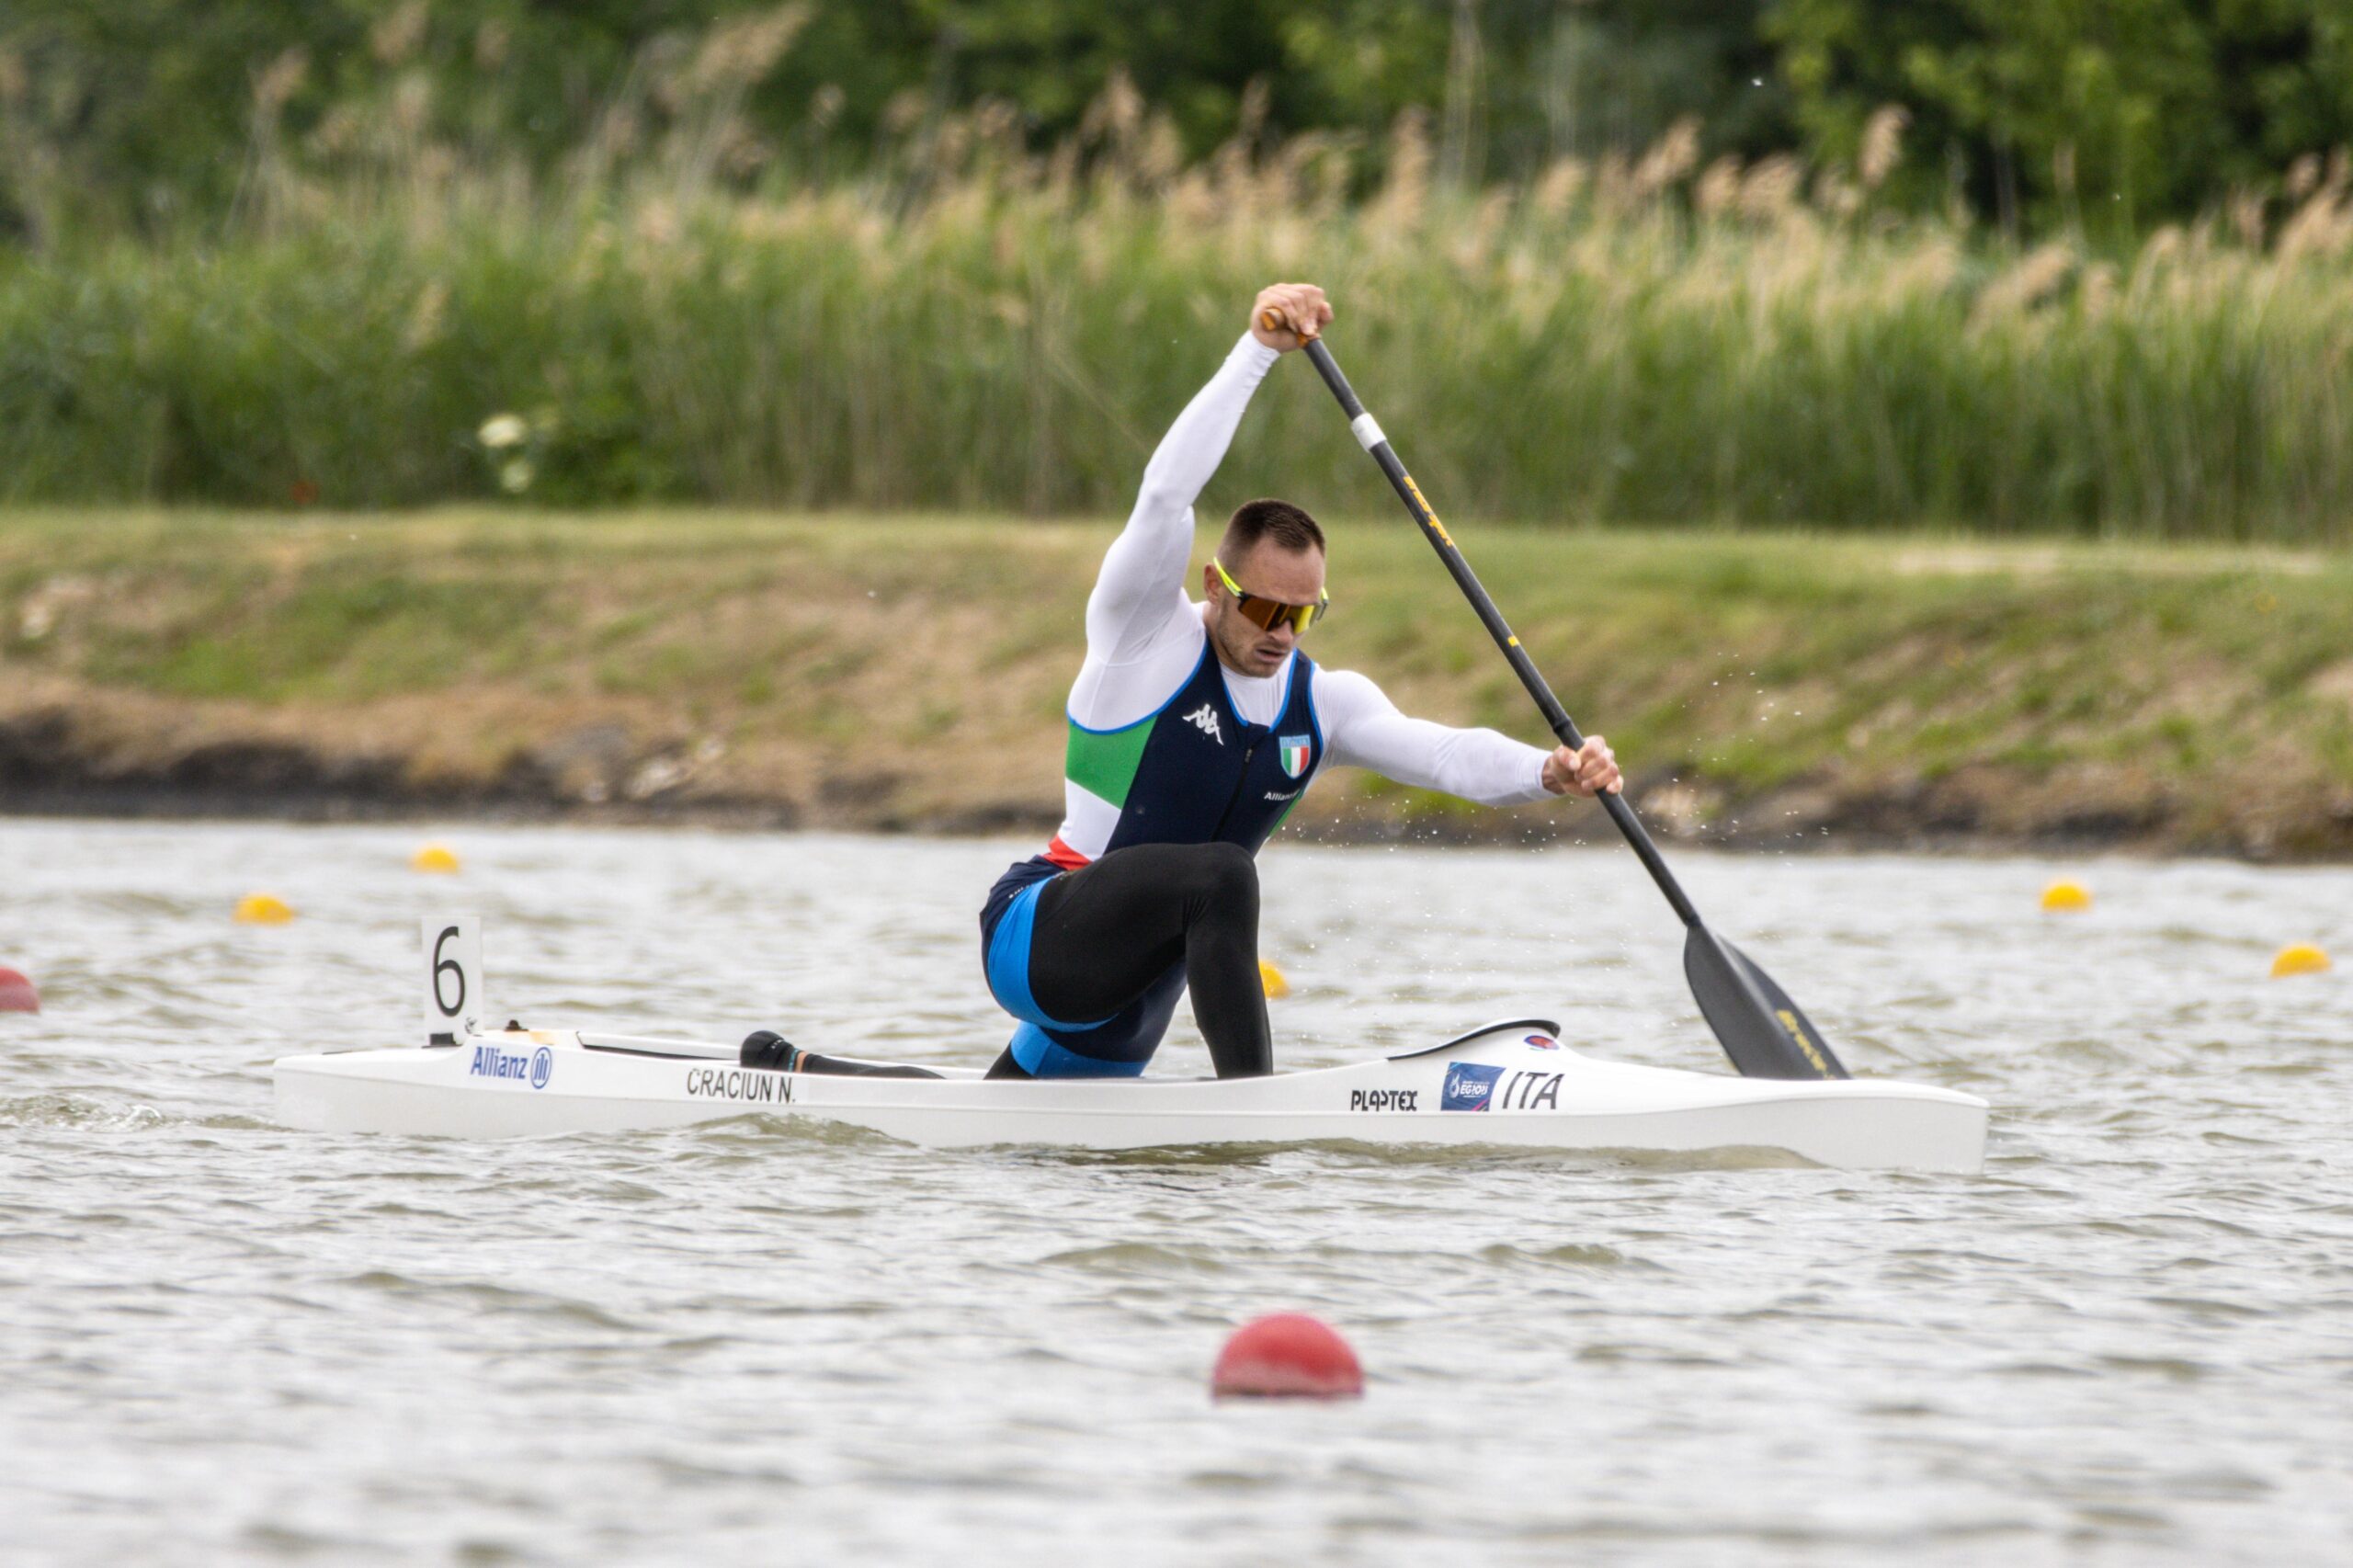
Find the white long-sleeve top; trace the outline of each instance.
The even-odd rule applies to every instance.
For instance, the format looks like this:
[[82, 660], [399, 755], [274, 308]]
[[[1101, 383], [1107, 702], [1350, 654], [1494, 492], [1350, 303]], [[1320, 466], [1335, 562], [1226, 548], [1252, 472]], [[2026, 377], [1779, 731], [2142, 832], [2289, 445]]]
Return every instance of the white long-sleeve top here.
[[[1118, 730], [1156, 711], [1193, 675], [1207, 640], [1206, 606], [1190, 598], [1188, 577], [1195, 533], [1193, 505], [1225, 454], [1251, 396], [1279, 356], [1246, 333], [1168, 431], [1147, 466], [1134, 509], [1106, 557], [1086, 611], [1087, 653], [1069, 696], [1068, 717], [1090, 731]], [[1459, 729], [1404, 715], [1370, 677], [1319, 666], [1313, 692], [1328, 765], [1365, 767], [1396, 781], [1497, 806], [1546, 799], [1540, 773], [1548, 753], [1488, 729]], [[1261, 678], [1219, 665], [1235, 710], [1255, 724], [1271, 724], [1284, 707], [1294, 661]], [[1101, 807], [1072, 783], [1063, 838], [1073, 845], [1097, 837]]]

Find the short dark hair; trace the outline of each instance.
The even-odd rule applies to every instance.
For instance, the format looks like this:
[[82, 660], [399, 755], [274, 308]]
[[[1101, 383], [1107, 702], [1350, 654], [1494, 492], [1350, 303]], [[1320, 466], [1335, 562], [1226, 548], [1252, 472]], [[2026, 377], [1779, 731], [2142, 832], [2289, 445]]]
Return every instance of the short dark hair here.
[[1231, 565], [1245, 557], [1260, 540], [1268, 540], [1283, 550], [1326, 551], [1324, 533], [1311, 516], [1300, 506], [1278, 499], [1263, 498], [1245, 502], [1234, 511], [1218, 547], [1218, 556]]

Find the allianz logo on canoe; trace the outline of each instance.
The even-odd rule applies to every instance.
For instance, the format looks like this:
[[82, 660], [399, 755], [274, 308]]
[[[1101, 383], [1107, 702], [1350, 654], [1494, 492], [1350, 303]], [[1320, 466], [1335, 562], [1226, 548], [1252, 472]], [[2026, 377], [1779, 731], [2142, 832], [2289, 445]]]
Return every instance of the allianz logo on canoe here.
[[528, 1056], [518, 1053], [508, 1053], [493, 1045], [478, 1045], [473, 1049], [469, 1075], [519, 1082], [527, 1081], [534, 1090], [545, 1088], [551, 1078], [553, 1061], [551, 1049], [542, 1045]]

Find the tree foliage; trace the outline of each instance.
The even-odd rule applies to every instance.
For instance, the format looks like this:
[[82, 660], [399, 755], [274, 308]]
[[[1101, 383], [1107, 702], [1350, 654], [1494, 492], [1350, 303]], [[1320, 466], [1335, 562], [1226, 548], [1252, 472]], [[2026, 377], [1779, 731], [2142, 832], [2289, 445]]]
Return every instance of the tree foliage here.
[[1938, 164], [1912, 169], [1907, 181], [1921, 194], [1940, 182], [1956, 187], [1979, 209], [2012, 222], [2035, 217], [2130, 228], [2155, 217], [2181, 215], [2281, 174], [2298, 158], [2353, 142], [2353, 7], [2334, 0], [1781, 0], [1765, 19], [1795, 106], [1796, 137], [1817, 155], [1851, 153], [1873, 108], [1894, 102], [1915, 115], [1915, 143], [1940, 154]]
[[1102, 132], [1106, 104], [1139, 100], [1165, 114], [1178, 156], [1199, 158], [1230, 140], [1322, 136], [1348, 150], [1369, 178], [1401, 113], [1427, 114], [1444, 178], [1525, 177], [1561, 157], [1640, 151], [1687, 118], [1701, 127], [1700, 156], [1793, 150], [1819, 162], [1853, 158], [1878, 110], [1899, 105], [1913, 127], [1893, 189], [1922, 206], [1957, 199], [2012, 223], [2133, 226], [2193, 211], [2353, 140], [2353, 6], [2341, 0], [10, 0], [0, 29], [0, 226], [82, 215], [158, 224], [231, 210], [258, 142], [274, 140], [327, 160], [351, 153], [352, 106], [396, 99], [411, 134], [501, 149], [545, 169], [608, 140], [649, 132], [684, 81], [733, 92], [740, 134], [724, 153], [745, 177], [782, 172], [829, 176], [870, 167], [888, 143], [986, 104], [1034, 148]]

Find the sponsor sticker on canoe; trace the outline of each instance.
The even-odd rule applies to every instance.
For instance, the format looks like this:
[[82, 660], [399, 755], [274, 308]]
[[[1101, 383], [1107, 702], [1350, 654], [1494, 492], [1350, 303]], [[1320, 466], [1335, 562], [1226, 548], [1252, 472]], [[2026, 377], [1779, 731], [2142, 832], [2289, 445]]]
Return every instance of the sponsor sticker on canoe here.
[[551, 1050], [543, 1046], [529, 1055], [506, 1051], [494, 1044], [480, 1044], [473, 1047], [468, 1075], [519, 1083], [528, 1082], [533, 1089], [544, 1089], [551, 1078], [553, 1061]]
[[1449, 1066], [1443, 1086], [1440, 1106], [1442, 1111], [1485, 1111], [1489, 1108], [1496, 1082], [1504, 1071], [1501, 1067], [1452, 1062]]
[[1563, 1077], [1563, 1074], [1512, 1070], [1473, 1063], [1449, 1063], [1439, 1108], [1449, 1111], [1476, 1111], [1559, 1108], [1559, 1095]]
[[1349, 1109], [1353, 1112], [1414, 1112], [1417, 1110], [1418, 1089], [1362, 1089], [1350, 1090]]
[[1540, 1034], [1532, 1034], [1525, 1038], [1525, 1043], [1535, 1050], [1552, 1051], [1560, 1049], [1559, 1041], [1552, 1036]]

